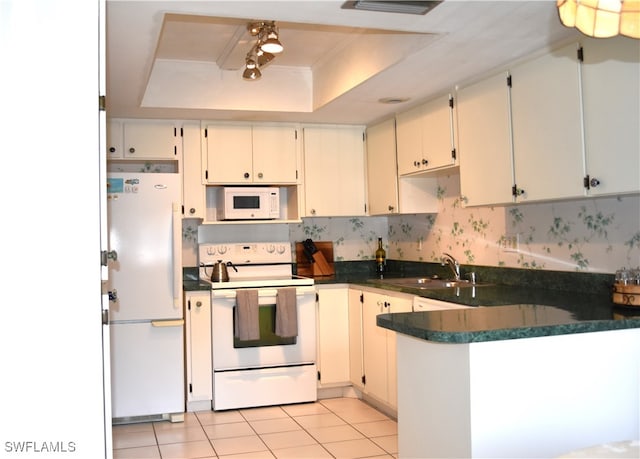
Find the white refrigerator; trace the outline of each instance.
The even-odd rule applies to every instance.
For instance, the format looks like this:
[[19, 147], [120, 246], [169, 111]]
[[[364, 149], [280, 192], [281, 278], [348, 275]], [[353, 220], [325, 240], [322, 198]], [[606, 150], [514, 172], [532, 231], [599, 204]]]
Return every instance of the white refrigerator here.
[[107, 177], [107, 196], [109, 249], [118, 255], [109, 265], [111, 367], [112, 415], [114, 419], [159, 416], [173, 418], [184, 414], [184, 374], [181, 239], [181, 183], [179, 174], [165, 173], [109, 173]]

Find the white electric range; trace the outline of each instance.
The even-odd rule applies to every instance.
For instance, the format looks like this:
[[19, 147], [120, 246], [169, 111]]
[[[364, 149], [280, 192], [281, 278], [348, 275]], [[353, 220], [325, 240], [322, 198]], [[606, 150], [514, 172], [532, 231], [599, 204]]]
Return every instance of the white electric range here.
[[[317, 400], [316, 327], [315, 289], [313, 279], [292, 275], [293, 262], [291, 244], [287, 242], [252, 242], [248, 243], [230, 243], [200, 244], [199, 249], [200, 278], [210, 281], [213, 265], [219, 262], [232, 263], [228, 268], [229, 280], [225, 282], [211, 282], [212, 318], [213, 410], [221, 410], [313, 401]], [[236, 292], [240, 289], [257, 289], [259, 308], [260, 338], [252, 341], [240, 341], [234, 332], [236, 328], [235, 322]], [[297, 336], [283, 338], [275, 335], [274, 326], [278, 291], [285, 288], [295, 288], [297, 324]]]

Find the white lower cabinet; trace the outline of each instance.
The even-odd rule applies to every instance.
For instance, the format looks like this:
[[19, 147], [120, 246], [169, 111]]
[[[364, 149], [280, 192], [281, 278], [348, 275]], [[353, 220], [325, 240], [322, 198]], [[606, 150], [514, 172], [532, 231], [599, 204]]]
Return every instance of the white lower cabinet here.
[[185, 317], [186, 391], [186, 401], [187, 411], [194, 411], [211, 408], [211, 402], [213, 398], [212, 389], [212, 360], [211, 337], [211, 300], [209, 291], [191, 291], [185, 293]]
[[362, 343], [364, 383], [364, 393], [375, 401], [382, 403], [394, 410], [397, 408], [396, 340], [396, 333], [377, 326], [376, 321], [376, 315], [412, 311], [413, 295], [399, 293], [391, 295], [388, 291], [372, 289], [361, 290], [362, 324]]
[[317, 286], [318, 301], [317, 306], [317, 312], [318, 362], [319, 380], [321, 385], [325, 386], [336, 385], [334, 386], [349, 385], [350, 354], [344, 351], [349, 348], [349, 290], [347, 284], [333, 284], [324, 286]]
[[363, 345], [362, 338], [362, 293], [361, 289], [349, 288], [348, 295], [348, 316], [349, 338], [349, 345], [348, 349], [349, 355], [349, 378], [352, 385], [362, 391], [364, 387]]

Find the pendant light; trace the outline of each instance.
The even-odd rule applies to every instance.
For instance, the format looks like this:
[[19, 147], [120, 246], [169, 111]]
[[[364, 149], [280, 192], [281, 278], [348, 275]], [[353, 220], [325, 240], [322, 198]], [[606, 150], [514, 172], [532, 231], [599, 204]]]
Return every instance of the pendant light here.
[[599, 38], [604, 38], [622, 35], [633, 38], [640, 39], [640, 0], [557, 0], [557, 7], [561, 22], [568, 27], [574, 27], [586, 35]]

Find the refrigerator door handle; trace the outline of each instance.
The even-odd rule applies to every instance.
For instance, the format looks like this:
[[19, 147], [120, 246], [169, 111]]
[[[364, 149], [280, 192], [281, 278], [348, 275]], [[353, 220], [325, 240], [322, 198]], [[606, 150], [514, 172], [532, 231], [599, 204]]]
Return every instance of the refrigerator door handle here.
[[151, 325], [154, 327], [181, 327], [185, 324], [183, 319], [176, 319], [174, 320], [159, 320], [151, 321]]
[[181, 250], [181, 229], [182, 225], [181, 212], [181, 207], [180, 203], [172, 202], [172, 217], [173, 235], [172, 240], [173, 262], [173, 293], [174, 307], [181, 310], [182, 306], [182, 273]]

